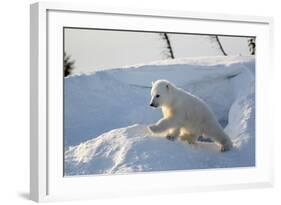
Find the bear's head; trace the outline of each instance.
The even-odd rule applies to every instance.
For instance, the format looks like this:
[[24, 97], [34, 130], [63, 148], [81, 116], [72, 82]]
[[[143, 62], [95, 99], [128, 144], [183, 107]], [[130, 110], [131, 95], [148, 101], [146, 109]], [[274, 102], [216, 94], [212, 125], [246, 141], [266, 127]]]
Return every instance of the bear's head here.
[[158, 80], [154, 82], [152, 82], [151, 97], [150, 106], [154, 107], [158, 107], [167, 106], [172, 103], [172, 91], [174, 87], [169, 81], [165, 80]]

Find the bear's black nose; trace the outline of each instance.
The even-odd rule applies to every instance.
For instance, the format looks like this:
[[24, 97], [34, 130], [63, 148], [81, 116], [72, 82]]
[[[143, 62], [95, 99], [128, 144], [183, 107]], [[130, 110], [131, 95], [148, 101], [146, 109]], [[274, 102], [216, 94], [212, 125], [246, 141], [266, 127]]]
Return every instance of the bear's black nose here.
[[154, 106], [153, 103], [149, 103], [151, 104], [149, 105], [153, 107]]

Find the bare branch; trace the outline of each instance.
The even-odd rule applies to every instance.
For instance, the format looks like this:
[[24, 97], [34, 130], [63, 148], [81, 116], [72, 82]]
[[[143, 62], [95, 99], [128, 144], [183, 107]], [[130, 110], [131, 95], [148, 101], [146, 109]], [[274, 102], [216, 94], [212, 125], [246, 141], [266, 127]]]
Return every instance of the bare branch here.
[[174, 59], [174, 55], [171, 44], [169, 37], [167, 33], [160, 33], [161, 37], [162, 35], [163, 40], [165, 40], [167, 45], [166, 46], [169, 53], [167, 56], [172, 59]]

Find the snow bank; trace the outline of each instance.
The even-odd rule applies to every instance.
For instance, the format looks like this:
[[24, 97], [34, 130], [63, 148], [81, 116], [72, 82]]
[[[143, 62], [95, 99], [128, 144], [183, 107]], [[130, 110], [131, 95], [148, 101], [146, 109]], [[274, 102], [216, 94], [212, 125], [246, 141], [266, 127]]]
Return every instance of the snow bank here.
[[[165, 61], [149, 64], [97, 72], [89, 75], [76, 75], [65, 79], [65, 96], [64, 105], [65, 113], [64, 117], [65, 175], [71, 175], [119, 173], [125, 173], [139, 171], [156, 171], [190, 169], [228, 167], [255, 166], [255, 160], [255, 95], [254, 74], [255, 60], [251, 57], [220, 57], [184, 59]], [[235, 149], [226, 153], [218, 153], [218, 148], [211, 143], [201, 143], [197, 146], [193, 146], [177, 141], [173, 142], [160, 138], [148, 136], [146, 130], [146, 125], [156, 121], [161, 117], [160, 111], [152, 109], [149, 106], [151, 80], [166, 79], [204, 99], [213, 110], [223, 126], [227, 124], [225, 130], [235, 143]]]

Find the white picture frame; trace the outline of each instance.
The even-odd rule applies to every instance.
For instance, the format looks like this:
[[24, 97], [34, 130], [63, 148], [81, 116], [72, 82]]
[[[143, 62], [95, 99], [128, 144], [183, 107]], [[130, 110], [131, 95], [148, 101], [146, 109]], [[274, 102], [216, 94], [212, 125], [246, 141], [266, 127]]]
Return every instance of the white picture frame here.
[[[53, 3], [40, 2], [31, 5], [30, 16], [30, 77], [31, 81], [30, 86], [30, 116], [31, 120], [30, 149], [30, 198], [36, 202], [60, 200], [83, 199], [150, 194], [176, 193], [192, 191], [217, 190], [240, 188], [265, 187], [273, 186], [273, 134], [270, 128], [270, 114], [265, 110], [268, 105], [267, 91], [270, 87], [270, 74], [273, 68], [272, 63], [273, 37], [273, 19], [269, 17], [261, 17], [176, 11], [163, 11], [117, 8], [99, 8], [94, 5], [63, 3]], [[256, 100], [257, 104], [256, 135], [256, 166], [251, 168], [216, 169], [152, 173], [141, 173], [126, 175], [71, 177], [63, 178], [62, 125], [59, 115], [62, 111], [62, 106], [53, 106], [58, 103], [61, 105], [63, 99], [62, 90], [62, 71], [51, 69], [52, 66], [62, 66], [62, 26], [85, 27], [91, 27], [156, 30], [186, 32], [181, 24], [190, 25], [188, 31], [194, 33], [225, 34], [256, 36], [259, 48], [256, 58]]]

